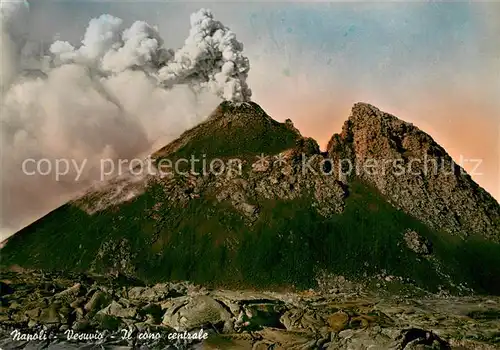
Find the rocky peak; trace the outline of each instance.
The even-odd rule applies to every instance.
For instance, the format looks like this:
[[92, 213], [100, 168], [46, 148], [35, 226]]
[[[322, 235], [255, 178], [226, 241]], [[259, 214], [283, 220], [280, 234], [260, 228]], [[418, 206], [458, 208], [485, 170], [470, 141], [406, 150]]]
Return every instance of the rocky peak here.
[[478, 234], [496, 241], [500, 241], [500, 207], [493, 197], [473, 181], [461, 166], [455, 162], [441, 146], [434, 141], [432, 137], [410, 123], [405, 122], [367, 103], [355, 103], [350, 116], [344, 124], [341, 134], [334, 134], [328, 145], [328, 155], [334, 159], [350, 162], [352, 169], [349, 175], [355, 175], [371, 183], [397, 207], [425, 222], [433, 228], [466, 236], [470, 234]]
[[[430, 156], [441, 157], [447, 154], [445, 150], [440, 146], [427, 134], [411, 123], [405, 122], [390, 114], [383, 112], [377, 108], [369, 104], [363, 103], [357, 103], [353, 106], [351, 114], [344, 126], [343, 130], [343, 134], [347, 136], [357, 135], [357, 143], [356, 152], [366, 151], [371, 154], [381, 153], [385, 155], [389, 153], [406, 157], [413, 155], [419, 156], [425, 154]], [[372, 147], [370, 150], [364, 148], [368, 145]]]

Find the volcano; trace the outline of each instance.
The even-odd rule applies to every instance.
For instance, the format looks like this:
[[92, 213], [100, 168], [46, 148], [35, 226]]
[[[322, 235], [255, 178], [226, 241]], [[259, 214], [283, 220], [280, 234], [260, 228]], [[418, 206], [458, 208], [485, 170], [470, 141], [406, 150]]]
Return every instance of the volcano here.
[[341, 274], [360, 281], [383, 273], [397, 277], [399, 281], [432, 291], [444, 288], [458, 292], [471, 290], [500, 294], [500, 205], [483, 189], [427, 134], [416, 127], [365, 103], [356, 103], [340, 134], [333, 135], [325, 152], [321, 152], [317, 142], [301, 135], [290, 120], [279, 124], [254, 102], [224, 102], [204, 121], [149, 157], [153, 171], [126, 174], [94, 187], [82, 196], [62, 206], [12, 236], [1, 251], [2, 269], [14, 265], [35, 269], [122, 274], [147, 281], [186, 280], [209, 285], [260, 288], [280, 287], [309, 288], [324, 274]]

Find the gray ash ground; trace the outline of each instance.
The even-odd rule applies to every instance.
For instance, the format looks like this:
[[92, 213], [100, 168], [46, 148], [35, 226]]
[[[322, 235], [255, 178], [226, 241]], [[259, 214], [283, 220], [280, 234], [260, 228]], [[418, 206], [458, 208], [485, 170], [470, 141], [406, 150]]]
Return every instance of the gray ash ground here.
[[[475, 296], [457, 297], [427, 294], [399, 295], [370, 292], [353, 286], [349, 281], [341, 278], [344, 282], [332, 292], [313, 290], [298, 292], [270, 292], [243, 290], [212, 290], [185, 282], [168, 283], [146, 286], [139, 281], [120, 276], [110, 277], [94, 275], [3, 271], [1, 280], [0, 349], [331, 349], [496, 349], [500, 348], [500, 298]], [[13, 341], [12, 331], [28, 334], [44, 334], [48, 339], [41, 341]], [[102, 334], [102, 339], [76, 341], [67, 339], [67, 334]], [[207, 334], [208, 339], [171, 339], [173, 334]], [[160, 334], [159, 339], [139, 339], [139, 334]], [[122, 339], [128, 331], [131, 338]]]

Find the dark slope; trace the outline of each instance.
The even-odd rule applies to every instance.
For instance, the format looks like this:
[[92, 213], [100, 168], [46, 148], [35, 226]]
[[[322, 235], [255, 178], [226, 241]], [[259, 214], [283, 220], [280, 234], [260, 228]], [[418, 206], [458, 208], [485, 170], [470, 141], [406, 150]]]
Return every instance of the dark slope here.
[[[154, 159], [186, 157], [193, 153], [244, 159], [246, 163], [242, 175], [181, 175], [163, 178], [152, 176], [134, 180], [120, 179], [60, 208], [16, 234], [1, 251], [3, 268], [15, 264], [27, 267], [104, 272], [119, 272], [148, 280], [186, 279], [201, 283], [256, 287], [289, 286], [308, 287], [314, 285], [316, 276], [324, 271], [366, 280], [384, 270], [390, 275], [401, 277], [405, 282], [436, 292], [439, 286], [455, 291], [466, 291], [460, 284], [465, 283], [481, 292], [500, 293], [500, 247], [481, 232], [470, 232], [469, 239], [435, 227], [389, 199], [373, 179], [360, 176], [351, 176], [343, 184], [336, 177], [303, 173], [300, 154], [304, 152], [318, 166], [324, 158], [314, 141], [301, 137], [290, 124], [281, 124], [271, 119], [255, 104], [234, 105], [225, 102], [206, 122], [184, 134], [178, 139], [153, 155]], [[432, 243], [430, 254], [416, 253], [406, 245], [404, 237], [411, 230]], [[329, 149], [331, 157], [338, 157], [342, 154], [357, 156], [351, 142], [357, 137], [349, 136], [347, 131], [335, 139], [347, 141]], [[283, 152], [287, 164], [252, 165], [254, 154], [273, 154]], [[134, 196], [124, 201], [111, 194], [118, 187], [135, 189]]]

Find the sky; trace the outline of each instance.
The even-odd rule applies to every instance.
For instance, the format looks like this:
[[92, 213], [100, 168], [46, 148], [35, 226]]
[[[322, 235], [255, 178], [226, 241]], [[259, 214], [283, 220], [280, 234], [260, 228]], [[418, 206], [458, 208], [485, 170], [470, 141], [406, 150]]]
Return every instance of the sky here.
[[[261, 2], [85, 1], [32, 1], [26, 28], [30, 42], [50, 43], [58, 39], [78, 44], [90, 20], [105, 13], [122, 18], [128, 25], [139, 19], [156, 26], [167, 47], [177, 48], [182, 46], [190, 28], [189, 15], [202, 7], [211, 9], [215, 17], [232, 30], [244, 45], [244, 54], [249, 58], [250, 68], [247, 82], [253, 93], [252, 98], [272, 117], [280, 121], [290, 118], [304, 135], [315, 138], [323, 149], [332, 135], [340, 130], [355, 102], [367, 102], [406, 121], [411, 122], [432, 136], [454, 158], [481, 159], [482, 163], [472, 178], [499, 200], [500, 190], [500, 2], [461, 3], [407, 2]], [[14, 201], [15, 213], [3, 210], [2, 219], [8, 222], [4, 229], [5, 235], [42, 215], [74, 195], [79, 188], [68, 186], [40, 192], [35, 198], [44, 205], [26, 205], [31, 201], [25, 184], [1, 197], [3, 207]], [[169, 134], [170, 140], [190, 125], [183, 123]], [[472, 163], [464, 163], [465, 170], [471, 170]], [[84, 147], [82, 153], [94, 151]], [[155, 135], [165, 142], [169, 140]]]

